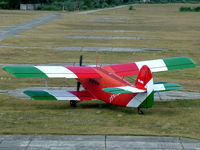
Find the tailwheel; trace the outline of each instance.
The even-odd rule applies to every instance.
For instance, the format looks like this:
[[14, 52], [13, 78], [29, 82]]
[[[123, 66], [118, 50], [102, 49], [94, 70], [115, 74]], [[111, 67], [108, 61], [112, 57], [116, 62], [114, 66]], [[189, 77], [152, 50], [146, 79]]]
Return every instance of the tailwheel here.
[[72, 107], [76, 107], [77, 101], [71, 100], [70, 101], [70, 106]]
[[143, 115], [144, 113], [140, 108], [136, 108], [138, 109], [138, 114]]

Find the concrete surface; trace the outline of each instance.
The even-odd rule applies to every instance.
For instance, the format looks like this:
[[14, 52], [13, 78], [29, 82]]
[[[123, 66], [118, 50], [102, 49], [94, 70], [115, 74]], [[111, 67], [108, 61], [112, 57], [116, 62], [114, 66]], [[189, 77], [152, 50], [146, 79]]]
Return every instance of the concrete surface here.
[[22, 32], [26, 30], [32, 29], [35, 26], [51, 21], [61, 16], [57, 14], [50, 14], [48, 15], [47, 16], [36, 19], [33, 20], [22, 24], [19, 24], [15, 26], [10, 27], [0, 30], [0, 41], [4, 40], [5, 39], [13, 36], [17, 34], [18, 33]]
[[9, 48], [22, 49], [35, 49], [33, 48], [38, 49], [48, 49], [52, 47], [50, 47], [36, 46], [13, 46], [9, 45], [11, 46], [5, 45], [0, 45], [0, 48]]
[[125, 7], [128, 5], [124, 5], [122, 6], [118, 6], [110, 8], [97, 9], [95, 10], [84, 11], [77, 13], [83, 15], [84, 14], [88, 14], [95, 13], [100, 11], [109, 10], [121, 8]]
[[113, 52], [138, 52], [153, 51], [166, 51], [166, 49], [152, 48], [142, 48], [126, 47], [59, 47], [55, 49], [58, 49], [56, 50], [71, 51], [93, 51], [104, 52], [102, 51], [108, 52], [106, 51]]
[[145, 31], [133, 30], [86, 30], [81, 29], [73, 31], [76, 32], [102, 32], [115, 33], [134, 33], [137, 32], [135, 33], [140, 32], [147, 32], [149, 31]]
[[155, 100], [158, 101], [168, 101], [179, 100], [194, 99], [200, 99], [200, 94], [199, 92], [195, 92], [181, 91], [166, 91], [168, 92], [163, 92], [155, 93]]
[[127, 47], [82, 47], [72, 46], [68, 47], [70, 46], [62, 47], [51, 47], [45, 46], [47, 47], [37, 46], [12, 46], [0, 45], [0, 48], [13, 48], [17, 49], [15, 48], [24, 49], [51, 49], [67, 51], [100, 51], [104, 52], [102, 51], [120, 52], [140, 52], [145, 51], [143, 52], [148, 51], [165, 51], [168, 49], [154, 48], [143, 48]]
[[196, 140], [192, 139], [175, 137], [166, 137], [146, 136], [106, 136], [102, 135], [98, 136], [93, 136], [87, 135], [89, 136], [77, 135], [21, 135], [0, 135], [0, 149], [3, 150], [200, 150], [200, 140]]
[[132, 37], [126, 36], [65, 36], [65, 38], [74, 39], [102, 39], [117, 40], [136, 40], [151, 39], [161, 39], [157, 37], [142, 37], [136, 36], [138, 37], [130, 36]]

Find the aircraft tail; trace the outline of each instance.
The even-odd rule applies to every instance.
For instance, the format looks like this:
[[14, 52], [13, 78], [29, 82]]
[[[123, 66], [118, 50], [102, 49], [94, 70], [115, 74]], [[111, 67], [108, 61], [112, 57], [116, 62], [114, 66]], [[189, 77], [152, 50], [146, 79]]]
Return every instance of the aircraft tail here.
[[133, 101], [134, 105], [134, 107], [141, 108], [147, 108], [152, 107], [152, 106], [154, 103], [154, 90], [153, 88], [154, 86], [152, 73], [150, 69], [147, 65], [145, 65], [141, 68], [135, 83], [135, 87], [143, 89], [144, 87], [146, 90], [146, 92], [142, 93], [140, 93], [133, 98], [134, 99], [130, 101], [128, 105], [132, 103], [130, 102]]
[[137, 88], [145, 88], [145, 87], [149, 82], [150, 81], [153, 79], [151, 71], [147, 65], [144, 65], [140, 70], [140, 71], [136, 80], [135, 85]]
[[[135, 86], [138, 88], [146, 88], [147, 90], [147, 92], [145, 93], [139, 93], [138, 96], [140, 96], [136, 99], [140, 99], [140, 105], [138, 105], [138, 108], [147, 108], [152, 107], [152, 106], [154, 103], [154, 93], [157, 92], [163, 92], [168, 91], [181, 89], [182, 87], [181, 85], [173, 83], [163, 82], [153, 82], [153, 77], [151, 72], [149, 68], [149, 67], [144, 65], [141, 69], [136, 80]], [[143, 97], [144, 95], [144, 99]]]
[[158, 82], [154, 83], [152, 73], [150, 69], [147, 65], [144, 65], [140, 70], [138, 76], [134, 85], [130, 86], [124, 86], [107, 88], [103, 88], [102, 90], [109, 93], [116, 93], [114, 94], [121, 93], [132, 93], [136, 94], [127, 104], [126, 106], [128, 107], [141, 108], [149, 108], [153, 106], [154, 102], [154, 93], [157, 92], [161, 92], [179, 89], [182, 87], [178, 84], [171, 83], [165, 82]]
[[154, 86], [152, 74], [150, 68], [146, 65], [144, 65], [140, 70], [138, 76], [136, 80], [135, 85], [129, 86], [124, 86], [107, 88], [103, 88], [102, 90], [109, 93], [132, 93], [136, 94], [126, 105], [127, 107], [142, 108], [147, 108], [152, 107], [152, 106], [154, 103]]

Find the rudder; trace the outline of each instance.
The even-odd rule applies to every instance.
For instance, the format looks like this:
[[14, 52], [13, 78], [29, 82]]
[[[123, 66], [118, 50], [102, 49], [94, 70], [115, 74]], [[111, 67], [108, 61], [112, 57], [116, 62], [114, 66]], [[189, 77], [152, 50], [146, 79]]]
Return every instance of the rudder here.
[[141, 66], [143, 67], [141, 68], [135, 83], [135, 86], [138, 87], [144, 88], [153, 77], [152, 76], [152, 74], [150, 69], [147, 65], [143, 65], [145, 66]]
[[140, 71], [136, 80], [135, 85], [137, 87], [146, 88], [147, 90], [147, 94], [145, 99], [139, 106], [139, 108], [148, 108], [152, 107], [152, 106], [154, 103], [154, 99], [153, 84], [153, 78], [150, 68], [146, 65], [144, 65], [140, 70]]
[[154, 99], [153, 84], [153, 77], [150, 68], [146, 65], [144, 65], [140, 70], [134, 86], [139, 89], [146, 89], [146, 92], [140, 93], [138, 93], [127, 105], [127, 107], [144, 108], [147, 108], [152, 107], [153, 103], [154, 103]]

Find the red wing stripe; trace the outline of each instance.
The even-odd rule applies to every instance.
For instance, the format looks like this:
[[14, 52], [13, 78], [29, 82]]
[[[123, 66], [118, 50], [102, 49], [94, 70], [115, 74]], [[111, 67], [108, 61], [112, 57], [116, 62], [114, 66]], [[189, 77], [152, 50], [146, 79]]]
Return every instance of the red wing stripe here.
[[79, 78], [100, 78], [100, 75], [91, 67], [65, 67], [70, 70], [75, 74], [77, 74], [75, 75]]
[[125, 64], [121, 64], [111, 65], [110, 66], [115, 72], [117, 74], [120, 76], [126, 76], [136, 74], [138, 74], [139, 70], [139, 69], [136, 64], [137, 63], [129, 63]]
[[87, 91], [68, 91], [77, 97], [81, 100], [90, 100], [94, 99], [93, 95], [92, 97], [91, 94]]

